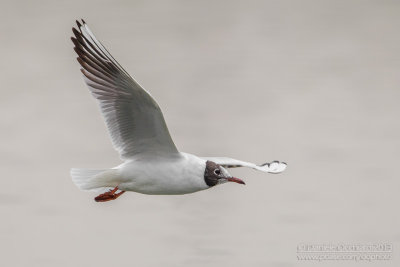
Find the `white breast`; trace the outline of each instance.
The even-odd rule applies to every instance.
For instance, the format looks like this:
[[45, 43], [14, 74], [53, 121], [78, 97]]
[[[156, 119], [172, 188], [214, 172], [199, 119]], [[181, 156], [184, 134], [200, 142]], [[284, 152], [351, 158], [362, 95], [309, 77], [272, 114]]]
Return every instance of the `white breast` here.
[[126, 162], [118, 167], [121, 183], [118, 185], [121, 190], [137, 192], [147, 194], [184, 194], [191, 193], [209, 188], [204, 181], [204, 173], [206, 165], [205, 160], [190, 154], [185, 153], [181, 153], [176, 157], [141, 158]]

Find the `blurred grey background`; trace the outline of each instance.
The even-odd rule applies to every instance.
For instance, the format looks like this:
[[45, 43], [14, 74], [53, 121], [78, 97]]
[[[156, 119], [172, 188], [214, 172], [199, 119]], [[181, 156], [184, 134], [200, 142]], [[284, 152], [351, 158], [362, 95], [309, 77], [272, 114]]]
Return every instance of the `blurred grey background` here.
[[[400, 89], [400, 1], [71, 1], [0, 1], [1, 132], [0, 257], [3, 266], [273, 266], [399, 266], [400, 234], [398, 161], [400, 157]], [[94, 193], [81, 192], [71, 182], [68, 171], [72, 167], [107, 168], [121, 163], [113, 148], [98, 109], [82, 79], [70, 39], [75, 19], [84, 18], [97, 36], [126, 70], [156, 98], [161, 107], [174, 140], [180, 150], [204, 156], [227, 156], [260, 163], [277, 159], [289, 162], [287, 171], [277, 176], [246, 169], [235, 169], [231, 173], [246, 180], [247, 186], [229, 184], [191, 195], [175, 196], [149, 196], [129, 192], [116, 201], [98, 204], [93, 201]], [[298, 244], [331, 243], [365, 244], [384, 242], [394, 245], [393, 260], [382, 262], [327, 261], [323, 262], [298, 261], [296, 252]]]

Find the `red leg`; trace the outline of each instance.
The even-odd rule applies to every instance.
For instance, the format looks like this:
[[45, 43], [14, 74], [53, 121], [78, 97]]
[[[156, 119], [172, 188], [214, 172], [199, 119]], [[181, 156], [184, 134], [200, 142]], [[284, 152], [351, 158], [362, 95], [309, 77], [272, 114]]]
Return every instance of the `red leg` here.
[[126, 191], [122, 191], [118, 193], [115, 193], [119, 190], [118, 187], [115, 187], [115, 188], [96, 197], [95, 200], [97, 202], [104, 202], [117, 199], [120, 195], [121, 195]]

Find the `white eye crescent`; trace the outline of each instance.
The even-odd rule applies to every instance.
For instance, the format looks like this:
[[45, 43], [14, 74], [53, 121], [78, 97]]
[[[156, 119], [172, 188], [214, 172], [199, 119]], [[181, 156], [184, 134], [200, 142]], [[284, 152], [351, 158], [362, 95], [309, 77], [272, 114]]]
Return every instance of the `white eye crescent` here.
[[214, 172], [216, 175], [220, 175], [221, 173], [222, 172], [218, 169], [215, 169]]

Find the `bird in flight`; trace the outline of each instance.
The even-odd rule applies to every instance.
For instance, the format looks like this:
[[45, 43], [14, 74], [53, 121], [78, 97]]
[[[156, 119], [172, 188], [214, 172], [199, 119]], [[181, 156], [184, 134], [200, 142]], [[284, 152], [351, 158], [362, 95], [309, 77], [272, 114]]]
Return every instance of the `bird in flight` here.
[[122, 165], [109, 169], [96, 170], [90, 169], [71, 169], [71, 176], [74, 183], [82, 190], [95, 190], [103, 192], [94, 199], [99, 203], [116, 199], [126, 191], [131, 191], [146, 194], [165, 195], [186, 194], [208, 189], [220, 184], [231, 182], [245, 184], [241, 179], [234, 177], [228, 172], [226, 168], [247, 167], [270, 173], [279, 173], [286, 169], [286, 163], [277, 161], [259, 165], [226, 157], [199, 157], [191, 154], [178, 151], [171, 137], [159, 106], [149, 93], [138, 84], [122, 67], [96, 38], [84, 20], [80, 22], [76, 20], [77, 28], [72, 28], [74, 35], [71, 39], [74, 44], [74, 48], [86, 84], [99, 105], [114, 146], [123, 161]]

